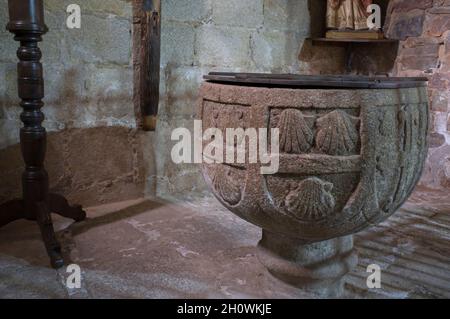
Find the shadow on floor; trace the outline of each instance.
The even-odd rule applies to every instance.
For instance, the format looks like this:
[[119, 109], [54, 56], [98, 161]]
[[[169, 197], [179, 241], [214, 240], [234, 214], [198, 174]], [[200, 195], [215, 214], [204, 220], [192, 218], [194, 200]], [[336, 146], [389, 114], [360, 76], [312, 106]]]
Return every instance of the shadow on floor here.
[[[95, 217], [90, 217], [88, 212], [88, 217], [84, 222], [75, 223], [71, 220], [52, 214], [57, 236], [62, 246], [66, 264], [71, 264], [70, 252], [75, 245], [73, 237], [95, 228], [137, 216], [144, 213], [149, 213], [168, 204], [162, 200], [157, 201], [145, 200], [134, 205]], [[19, 220], [0, 229], [0, 252], [7, 251], [8, 256], [21, 259], [33, 265], [48, 267], [48, 259], [39, 229], [36, 223], [32, 221]]]
[[129, 207], [112, 212], [102, 216], [91, 218], [88, 217], [85, 221], [79, 223], [75, 223], [70, 226], [71, 231], [74, 236], [78, 235], [91, 229], [107, 224], [109, 224], [133, 217], [145, 213], [149, 213], [151, 211], [169, 204], [168, 202], [164, 203], [162, 201], [158, 202], [148, 200]]

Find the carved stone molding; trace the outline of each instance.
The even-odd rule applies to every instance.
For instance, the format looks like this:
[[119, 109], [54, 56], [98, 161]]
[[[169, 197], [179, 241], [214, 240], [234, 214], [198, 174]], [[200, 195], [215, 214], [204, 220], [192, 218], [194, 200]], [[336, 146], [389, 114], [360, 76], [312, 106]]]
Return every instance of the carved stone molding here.
[[358, 129], [359, 119], [349, 115], [344, 111], [340, 110], [336, 110], [322, 117], [317, 120], [318, 133], [317, 134], [316, 141], [318, 149], [322, 152], [329, 155], [338, 155], [342, 156], [355, 154], [357, 150], [359, 141], [359, 131]]
[[290, 191], [285, 200], [285, 204], [287, 211], [297, 218], [301, 220], [311, 221], [318, 220], [325, 218], [334, 211], [335, 205], [335, 200], [332, 194], [330, 193], [333, 188], [333, 184], [325, 182], [318, 178], [315, 177], [309, 178], [299, 183], [294, 189]]
[[286, 109], [281, 114], [279, 126], [280, 132], [280, 150], [287, 153], [296, 154], [306, 153], [313, 147], [314, 139], [314, 132], [306, 120], [306, 118], [301, 111], [293, 109]]

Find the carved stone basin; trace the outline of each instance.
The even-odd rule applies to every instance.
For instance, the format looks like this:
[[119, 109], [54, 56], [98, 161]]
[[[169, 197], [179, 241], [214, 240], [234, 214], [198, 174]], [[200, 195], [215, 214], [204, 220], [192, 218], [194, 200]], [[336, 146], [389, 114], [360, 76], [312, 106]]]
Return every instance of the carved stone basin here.
[[258, 246], [259, 259], [275, 277], [303, 289], [326, 295], [338, 295], [342, 292], [344, 276], [357, 264], [357, 256], [353, 248], [353, 234], [384, 221], [400, 207], [412, 192], [420, 177], [427, 154], [428, 102], [425, 78], [314, 77], [310, 76], [214, 73], [206, 76], [201, 91], [197, 114], [203, 122], [203, 130], [210, 128], [280, 128], [279, 171], [272, 175], [261, 175], [261, 164], [203, 164], [204, 177], [214, 194], [224, 206], [242, 218], [262, 228], [262, 238]]

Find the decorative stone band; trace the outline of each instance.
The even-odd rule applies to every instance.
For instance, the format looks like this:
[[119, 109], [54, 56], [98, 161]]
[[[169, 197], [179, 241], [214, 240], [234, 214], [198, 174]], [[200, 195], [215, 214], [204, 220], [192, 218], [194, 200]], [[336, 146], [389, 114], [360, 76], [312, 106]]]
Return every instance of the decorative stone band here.
[[280, 163], [279, 174], [312, 175], [321, 175], [359, 172], [361, 172], [361, 155], [344, 156], [334, 157], [336, 156], [322, 155], [314, 155], [306, 154], [302, 155], [280, 154]]

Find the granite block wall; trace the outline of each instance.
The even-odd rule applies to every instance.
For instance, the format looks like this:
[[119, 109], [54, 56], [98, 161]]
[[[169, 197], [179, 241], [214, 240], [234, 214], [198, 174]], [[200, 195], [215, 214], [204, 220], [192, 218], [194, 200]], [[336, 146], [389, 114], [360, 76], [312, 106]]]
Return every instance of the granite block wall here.
[[[46, 120], [44, 124], [49, 132], [48, 154], [46, 164], [51, 176], [51, 188], [86, 206], [155, 194], [179, 196], [201, 192], [206, 189], [197, 165], [174, 165], [170, 158], [171, 141], [170, 136], [173, 128], [181, 126], [192, 128], [197, 91], [204, 73], [215, 70], [229, 71], [294, 72], [299, 69], [298, 55], [301, 44], [309, 34], [309, 12], [307, 0], [188, 0], [162, 0], [161, 110], [157, 133], [142, 132], [136, 127], [140, 115], [136, 111], [133, 87], [133, 0], [44, 0], [46, 21], [50, 29], [42, 44], [46, 86], [45, 108]], [[0, 1], [0, 139], [0, 202], [20, 195], [20, 177], [23, 167], [18, 143], [19, 115], [16, 80], [16, 55], [17, 44], [4, 28], [8, 20], [7, 1]], [[81, 29], [66, 28], [67, 6], [75, 2], [81, 6]]]
[[196, 164], [176, 165], [172, 163], [168, 146], [173, 144], [170, 139], [172, 129], [176, 127], [186, 127], [192, 130], [194, 113], [198, 89], [204, 75], [210, 71], [257, 72], [298, 72], [300, 65], [298, 58], [299, 50], [305, 38], [309, 36], [310, 22], [308, 0], [231, 0], [227, 1], [215, 0], [194, 0], [190, 1], [170, 0], [163, 0], [162, 27], [162, 61], [161, 68], [162, 80], [161, 107], [160, 121], [155, 143], [155, 160], [157, 174], [148, 180], [149, 192], [155, 192], [159, 194], [185, 195], [206, 191], [205, 184]]

